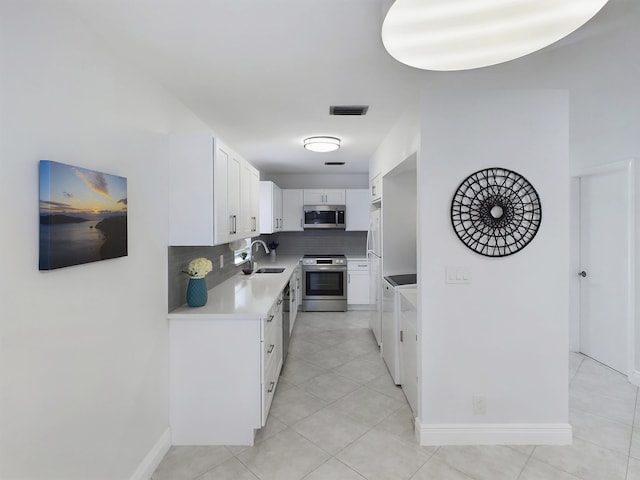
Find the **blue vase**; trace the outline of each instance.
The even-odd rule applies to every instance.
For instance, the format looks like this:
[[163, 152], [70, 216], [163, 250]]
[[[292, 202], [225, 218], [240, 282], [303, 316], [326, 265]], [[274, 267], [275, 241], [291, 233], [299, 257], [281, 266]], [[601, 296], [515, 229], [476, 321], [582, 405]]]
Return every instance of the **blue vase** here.
[[208, 298], [206, 281], [205, 278], [190, 278], [187, 288], [186, 296], [187, 304], [191, 307], [200, 307], [205, 305]]

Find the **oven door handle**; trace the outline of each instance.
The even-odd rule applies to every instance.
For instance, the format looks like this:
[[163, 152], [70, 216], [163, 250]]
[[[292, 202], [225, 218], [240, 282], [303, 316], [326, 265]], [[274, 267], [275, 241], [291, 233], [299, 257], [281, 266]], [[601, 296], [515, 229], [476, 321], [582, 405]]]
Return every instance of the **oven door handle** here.
[[347, 270], [346, 266], [340, 266], [328, 265], [324, 266], [320, 265], [316, 265], [308, 267], [303, 267], [303, 271], [305, 272], [322, 271], [335, 271], [337, 272], [342, 271], [346, 272]]

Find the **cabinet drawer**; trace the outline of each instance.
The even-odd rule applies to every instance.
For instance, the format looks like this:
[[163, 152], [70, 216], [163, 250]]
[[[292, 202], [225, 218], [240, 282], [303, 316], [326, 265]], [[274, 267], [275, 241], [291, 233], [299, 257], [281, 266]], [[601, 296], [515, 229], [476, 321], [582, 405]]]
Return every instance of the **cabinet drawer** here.
[[348, 260], [347, 265], [348, 272], [349, 271], [367, 271], [369, 270], [369, 266], [367, 260], [360, 260], [362, 261], [354, 260]]
[[279, 376], [281, 364], [278, 353], [280, 352], [278, 345], [273, 349], [273, 353], [267, 364], [265, 364], [264, 379], [262, 386], [263, 411], [262, 420], [262, 425], [266, 425], [266, 421], [275, 392]]
[[[263, 364], [266, 369], [270, 362], [271, 358], [277, 358], [280, 347], [281, 340], [278, 339], [278, 329], [274, 328], [270, 328], [268, 333], [265, 337], [263, 344]], [[282, 335], [281, 327], [280, 330], [280, 335]]]
[[271, 309], [266, 317], [263, 321], [263, 328], [261, 340], [265, 340], [269, 336], [273, 330], [281, 330], [282, 312], [282, 297], [280, 297]]

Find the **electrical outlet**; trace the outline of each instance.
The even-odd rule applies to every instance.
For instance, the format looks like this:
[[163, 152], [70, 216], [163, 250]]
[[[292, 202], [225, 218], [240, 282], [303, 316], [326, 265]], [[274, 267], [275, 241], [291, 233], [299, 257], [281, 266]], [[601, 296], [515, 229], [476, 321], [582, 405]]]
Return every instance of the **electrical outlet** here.
[[482, 415], [486, 414], [486, 400], [485, 396], [480, 394], [472, 395], [473, 413], [477, 415]]
[[222, 269], [224, 266], [224, 255], [220, 255], [220, 268]]

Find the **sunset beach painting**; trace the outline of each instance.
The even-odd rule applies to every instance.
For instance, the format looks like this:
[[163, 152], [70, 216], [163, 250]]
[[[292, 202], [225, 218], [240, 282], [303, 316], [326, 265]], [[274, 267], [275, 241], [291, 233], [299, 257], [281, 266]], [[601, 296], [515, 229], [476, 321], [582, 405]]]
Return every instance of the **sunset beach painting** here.
[[39, 270], [49, 270], [113, 258], [127, 256], [127, 179], [121, 177], [47, 160], [41, 160], [39, 164], [39, 182], [40, 186], [39, 213], [40, 217], [39, 224], [40, 239], [39, 246]]

